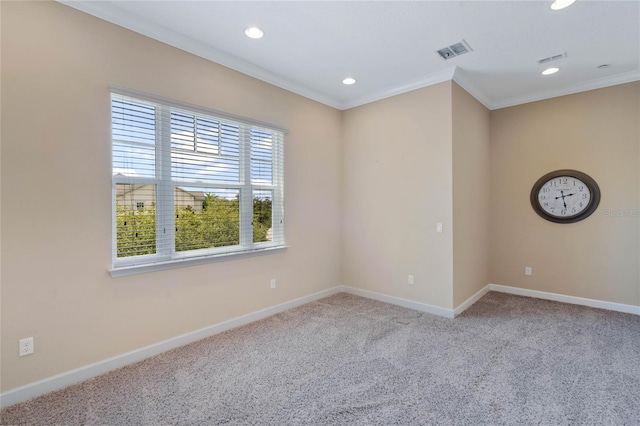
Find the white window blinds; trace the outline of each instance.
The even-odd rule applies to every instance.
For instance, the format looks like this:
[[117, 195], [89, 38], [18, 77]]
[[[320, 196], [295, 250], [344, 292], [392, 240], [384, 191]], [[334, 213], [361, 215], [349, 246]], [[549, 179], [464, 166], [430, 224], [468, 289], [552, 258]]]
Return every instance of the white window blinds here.
[[237, 119], [219, 116], [213, 112], [146, 97], [112, 92], [113, 224], [113, 271], [150, 265], [167, 264], [193, 259], [212, 259], [231, 254], [252, 252], [284, 246], [284, 131]]

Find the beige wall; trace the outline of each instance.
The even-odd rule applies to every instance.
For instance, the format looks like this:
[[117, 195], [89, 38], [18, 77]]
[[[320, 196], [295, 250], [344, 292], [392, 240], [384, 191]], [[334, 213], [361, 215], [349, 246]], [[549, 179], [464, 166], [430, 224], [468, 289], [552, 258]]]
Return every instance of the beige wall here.
[[[639, 166], [640, 122], [640, 83], [636, 82], [498, 110], [491, 112], [491, 267], [490, 278], [492, 283], [640, 306], [639, 244], [640, 240], [638, 210], [640, 206]], [[547, 172], [564, 168], [575, 169], [586, 173], [596, 180], [601, 190], [602, 197], [598, 209], [586, 220], [572, 224], [557, 224], [543, 220], [531, 208], [529, 196], [533, 184]], [[607, 216], [607, 212], [623, 212], [628, 210], [634, 214], [622, 216]], [[524, 276], [525, 265], [533, 268], [533, 276]]]
[[490, 111], [457, 84], [452, 84], [452, 132], [453, 154], [453, 306], [457, 307], [483, 288], [489, 283], [489, 259], [490, 181]]
[[[451, 82], [446, 82], [348, 110], [343, 113], [342, 185], [343, 224], [343, 284], [449, 309], [452, 305], [452, 165]], [[444, 231], [441, 235], [435, 232], [437, 222], [443, 222]], [[415, 285], [407, 285], [408, 274], [414, 275]]]
[[[340, 112], [56, 3], [28, 2], [2, 2], [2, 256], [2, 387], [4, 391], [254, 311], [339, 285], [340, 271]], [[111, 261], [110, 85], [117, 85], [290, 128], [286, 141], [286, 227], [288, 250], [283, 253], [112, 279], [107, 272]], [[17, 357], [17, 339], [34, 336], [36, 353], [22, 358]], [[277, 278], [277, 290], [269, 290], [269, 278]]]

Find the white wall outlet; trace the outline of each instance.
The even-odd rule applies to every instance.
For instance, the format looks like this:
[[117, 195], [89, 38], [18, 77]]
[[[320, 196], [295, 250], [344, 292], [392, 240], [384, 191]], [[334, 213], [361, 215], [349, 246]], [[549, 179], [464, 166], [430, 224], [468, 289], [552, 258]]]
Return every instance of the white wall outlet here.
[[436, 226], [436, 232], [438, 233], [442, 233], [443, 231], [443, 224], [441, 223], [437, 223]]
[[532, 268], [530, 267], [525, 267], [525, 275], [527, 276], [531, 276], [532, 274]]
[[270, 282], [270, 289], [275, 289], [276, 287], [276, 279], [271, 279]]
[[413, 285], [414, 283], [414, 276], [412, 275], [408, 275], [408, 284]]
[[33, 354], [34, 350], [34, 341], [33, 337], [28, 337], [30, 338], [20, 339], [19, 342], [19, 356], [23, 356], [31, 354]]

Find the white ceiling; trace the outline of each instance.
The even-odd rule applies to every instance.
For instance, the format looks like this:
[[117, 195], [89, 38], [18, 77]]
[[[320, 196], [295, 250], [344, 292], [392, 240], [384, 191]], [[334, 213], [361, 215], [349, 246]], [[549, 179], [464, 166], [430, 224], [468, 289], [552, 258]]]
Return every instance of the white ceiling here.
[[[299, 94], [340, 109], [348, 108], [452, 78], [489, 108], [494, 109], [600, 87], [640, 80], [640, 1], [596, 1], [580, 0], [560, 12], [550, 10], [551, 1], [186, 1], [81, 1], [59, 0], [65, 4]], [[471, 46], [473, 52], [445, 61], [436, 54], [436, 50], [464, 40]], [[568, 57], [552, 62], [562, 70], [553, 76], [541, 76], [540, 71], [548, 66], [538, 64], [538, 60], [565, 52]], [[260, 41], [247, 38], [243, 32], [250, 25], [264, 29], [265, 35]], [[358, 79], [355, 85], [345, 86], [341, 82], [347, 75]], [[596, 68], [602, 64], [611, 65], [604, 69]]]

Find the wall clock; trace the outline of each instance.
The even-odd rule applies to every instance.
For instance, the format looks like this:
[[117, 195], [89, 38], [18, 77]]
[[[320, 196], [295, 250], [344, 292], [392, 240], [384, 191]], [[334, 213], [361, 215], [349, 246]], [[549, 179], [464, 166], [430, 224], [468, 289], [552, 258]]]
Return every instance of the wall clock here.
[[580, 221], [591, 215], [596, 209], [600, 201], [600, 190], [595, 180], [586, 174], [575, 170], [557, 170], [542, 176], [533, 186], [530, 197], [531, 204], [535, 212], [543, 218], [552, 222], [561, 223], [572, 223]]

